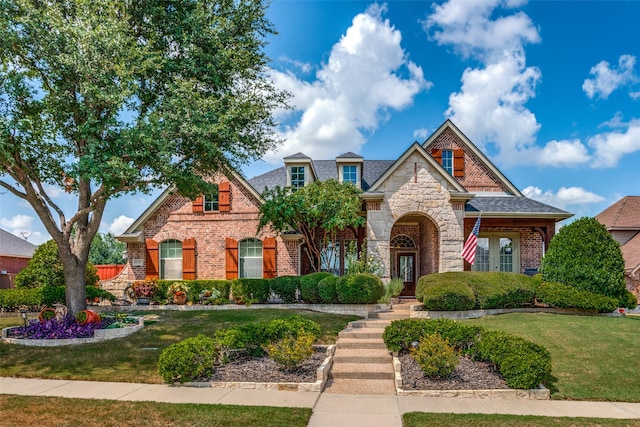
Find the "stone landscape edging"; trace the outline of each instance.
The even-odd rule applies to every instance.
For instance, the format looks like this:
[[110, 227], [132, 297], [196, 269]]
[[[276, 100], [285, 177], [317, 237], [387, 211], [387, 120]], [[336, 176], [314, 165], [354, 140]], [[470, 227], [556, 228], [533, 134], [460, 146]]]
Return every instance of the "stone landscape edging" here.
[[476, 390], [472, 389], [456, 390], [406, 390], [402, 388], [401, 362], [398, 357], [393, 355], [393, 363], [396, 393], [399, 396], [437, 397], [485, 398], [498, 398], [544, 400], [550, 400], [550, 390], [542, 386], [536, 389], [480, 389]]
[[422, 304], [413, 304], [409, 313], [410, 318], [437, 319], [443, 318], [452, 319], [472, 319], [495, 315], [514, 313], [548, 313], [553, 314], [576, 315], [598, 316], [611, 317], [624, 317], [626, 314], [617, 312], [609, 313], [599, 313], [594, 310], [587, 310], [571, 308], [536, 307], [516, 308], [494, 309], [483, 309], [455, 311], [446, 311], [426, 310]]
[[317, 378], [316, 382], [310, 383], [284, 382], [234, 382], [212, 381], [189, 382], [181, 384], [173, 384], [183, 386], [201, 388], [225, 388], [244, 389], [267, 390], [303, 392], [322, 392], [328, 380], [329, 375], [333, 362], [333, 356], [335, 352], [335, 345], [325, 346], [327, 355], [322, 363], [316, 370]]
[[88, 338], [54, 339], [38, 339], [8, 338], [8, 331], [20, 326], [8, 327], [2, 329], [2, 341], [7, 343], [37, 347], [54, 347], [95, 343], [128, 336], [140, 330], [144, 327], [144, 317], [133, 317], [138, 320], [138, 325], [109, 329], [98, 329], [94, 330], [94, 337]]

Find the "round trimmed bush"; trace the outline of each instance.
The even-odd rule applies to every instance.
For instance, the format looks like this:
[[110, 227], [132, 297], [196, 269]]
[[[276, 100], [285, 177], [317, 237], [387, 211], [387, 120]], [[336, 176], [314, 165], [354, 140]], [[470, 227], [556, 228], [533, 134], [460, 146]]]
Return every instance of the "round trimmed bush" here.
[[330, 276], [321, 280], [318, 284], [318, 292], [322, 303], [329, 304], [334, 304], [338, 302], [336, 287], [339, 277], [335, 276]]
[[270, 280], [271, 291], [278, 295], [284, 303], [293, 303], [297, 301], [297, 297], [296, 292], [300, 287], [300, 278], [296, 276], [280, 276]]
[[364, 273], [354, 274], [344, 276], [339, 279], [336, 284], [336, 291], [339, 303], [348, 304], [371, 304], [375, 303], [380, 299], [384, 292], [384, 287], [383, 283], [379, 277], [372, 274]]
[[428, 378], [443, 378], [452, 374], [459, 362], [459, 357], [453, 347], [449, 345], [448, 340], [444, 339], [438, 334], [430, 334], [421, 338], [417, 348], [411, 348], [411, 354]]
[[211, 377], [213, 373], [213, 368], [215, 353], [215, 347], [214, 340], [201, 334], [197, 336], [188, 338], [180, 342], [171, 345], [162, 352], [159, 359], [158, 368], [158, 372], [165, 382], [170, 384], [177, 382], [183, 383], [200, 380], [205, 380]]
[[318, 283], [324, 278], [332, 276], [332, 274], [327, 272], [317, 272], [301, 276], [300, 280], [301, 294], [303, 300], [308, 303], [315, 304], [320, 303], [321, 299], [318, 290]]

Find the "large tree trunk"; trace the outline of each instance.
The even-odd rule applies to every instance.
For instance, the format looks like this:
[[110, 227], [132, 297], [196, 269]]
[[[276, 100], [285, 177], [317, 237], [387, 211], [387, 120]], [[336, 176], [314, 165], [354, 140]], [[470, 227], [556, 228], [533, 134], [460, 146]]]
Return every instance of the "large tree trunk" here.
[[66, 292], [66, 304], [68, 313], [74, 315], [86, 308], [86, 271], [87, 261], [83, 262], [69, 252], [59, 251], [64, 273]]

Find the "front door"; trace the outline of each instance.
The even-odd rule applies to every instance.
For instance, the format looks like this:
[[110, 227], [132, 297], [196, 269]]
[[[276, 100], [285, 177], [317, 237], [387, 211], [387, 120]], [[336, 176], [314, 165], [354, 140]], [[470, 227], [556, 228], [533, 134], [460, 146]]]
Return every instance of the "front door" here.
[[396, 257], [396, 270], [399, 278], [403, 279], [403, 290], [400, 295], [402, 296], [413, 297], [415, 296], [415, 253], [398, 253]]

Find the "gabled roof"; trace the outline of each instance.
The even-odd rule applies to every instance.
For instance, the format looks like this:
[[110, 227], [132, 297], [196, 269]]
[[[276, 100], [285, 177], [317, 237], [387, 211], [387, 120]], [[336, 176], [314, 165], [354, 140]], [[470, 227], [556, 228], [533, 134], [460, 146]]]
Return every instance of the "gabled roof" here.
[[[161, 207], [168, 197], [176, 192], [176, 186], [171, 186], [163, 191], [154, 201], [129, 227], [122, 235], [116, 237], [119, 241], [128, 242], [142, 241], [142, 231], [144, 223]], [[250, 191], [251, 194], [259, 200], [262, 200], [261, 196], [252, 186], [248, 184], [246, 180], [236, 172], [231, 172], [229, 177], [237, 180]]]
[[640, 230], [640, 196], [626, 196], [615, 203], [596, 216], [596, 219], [608, 229], [606, 230]]
[[4, 256], [20, 258], [32, 258], [34, 252], [37, 248], [37, 246], [26, 241], [4, 230], [0, 229], [0, 256]]
[[505, 186], [514, 195], [519, 196], [523, 196], [519, 189], [509, 180], [506, 177], [489, 159], [489, 158], [472, 143], [471, 140], [465, 136], [449, 118], [422, 144], [425, 149], [432, 143], [447, 129], [449, 129], [456, 134], [461, 142], [479, 159], [484, 163], [487, 167]]
[[625, 271], [630, 272], [634, 270], [640, 266], [640, 231], [637, 234], [623, 245], [621, 246], [621, 250], [623, 257], [625, 261]]
[[414, 142], [384, 173], [373, 183], [369, 189], [370, 192], [375, 192], [379, 187], [397, 168], [403, 164], [410, 155], [416, 153], [423, 157], [431, 166], [435, 168], [441, 177], [447, 181], [456, 192], [462, 193], [466, 193], [466, 191], [458, 181], [442, 167], [443, 166], [427, 153], [423, 146], [416, 142]]

